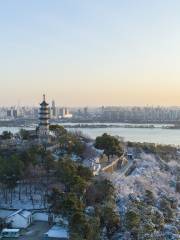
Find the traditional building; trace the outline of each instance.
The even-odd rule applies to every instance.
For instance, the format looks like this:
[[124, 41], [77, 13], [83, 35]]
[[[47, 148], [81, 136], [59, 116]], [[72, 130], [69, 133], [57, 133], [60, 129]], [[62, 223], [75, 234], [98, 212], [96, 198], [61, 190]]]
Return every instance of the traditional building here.
[[50, 117], [49, 106], [48, 108], [49, 104], [46, 102], [45, 95], [43, 95], [43, 100], [41, 104], [40, 103], [39, 116], [39, 137], [42, 142], [47, 142], [49, 137], [49, 121]]

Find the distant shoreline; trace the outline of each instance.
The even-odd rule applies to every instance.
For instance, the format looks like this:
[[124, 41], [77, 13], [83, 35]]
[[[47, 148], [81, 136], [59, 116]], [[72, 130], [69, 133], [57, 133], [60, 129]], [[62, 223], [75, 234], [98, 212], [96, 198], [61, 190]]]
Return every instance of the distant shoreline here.
[[[73, 129], [86, 128], [92, 129], [101, 128], [127, 128], [146, 129], [157, 129], [155, 128], [164, 129], [169, 129], [173, 130], [176, 129], [180, 129], [180, 125], [170, 124], [151, 124], [147, 123], [145, 124], [141, 124], [135, 123], [137, 124], [131, 123], [77, 123], [71, 122], [73, 123], [63, 122], [51, 122], [51, 124], [56, 124], [64, 126], [66, 128], [70, 128], [68, 129], [75, 128]], [[25, 123], [16, 122], [16, 123], [11, 121], [9, 122], [0, 121], [0, 128], [4, 128], [9, 127], [9, 128], [13, 127], [22, 128], [36, 128], [37, 124], [38, 123], [32, 122], [34, 123], [24, 122]]]
[[73, 125], [69, 124], [70, 125], [63, 125], [67, 128], [151, 128], [149, 129], [153, 128], [152, 129], [156, 127], [153, 125], [147, 125], [149, 126], [141, 125], [136, 125], [126, 124], [122, 125], [112, 124], [77, 124]]

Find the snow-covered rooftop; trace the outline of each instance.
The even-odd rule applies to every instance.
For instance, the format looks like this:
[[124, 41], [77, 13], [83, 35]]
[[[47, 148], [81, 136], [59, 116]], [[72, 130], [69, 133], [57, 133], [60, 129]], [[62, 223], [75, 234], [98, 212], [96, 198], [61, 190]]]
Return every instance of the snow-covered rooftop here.
[[20, 209], [20, 210], [13, 211], [7, 210], [0, 210], [0, 218], [9, 218], [14, 216], [18, 214], [25, 218], [28, 218], [31, 214], [31, 212], [29, 211]]
[[52, 227], [46, 234], [48, 237], [52, 238], [56, 238], [60, 239], [61, 238], [65, 239], [69, 239], [68, 234], [68, 233], [67, 229], [59, 226], [57, 226], [56, 225]]
[[24, 217], [24, 218], [28, 218], [32, 213], [31, 212], [26, 210], [22, 210], [20, 213], [20, 215]]
[[20, 229], [6, 229], [8, 228], [4, 229], [3, 228], [2, 233], [7, 232], [12, 233], [16, 233], [20, 232]]
[[6, 210], [0, 210], [0, 218], [6, 218], [12, 214], [14, 213], [14, 211]]

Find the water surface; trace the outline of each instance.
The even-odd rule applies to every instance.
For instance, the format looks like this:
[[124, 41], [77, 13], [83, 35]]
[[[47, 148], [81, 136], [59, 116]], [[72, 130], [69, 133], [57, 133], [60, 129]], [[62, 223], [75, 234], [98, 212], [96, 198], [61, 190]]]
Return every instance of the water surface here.
[[[155, 124], [155, 128], [125, 128], [121, 127], [91, 128], [71, 128], [68, 130], [73, 131], [80, 131], [94, 139], [98, 136], [102, 135], [103, 133], [107, 133], [112, 135], [116, 135], [124, 138], [125, 141], [142, 142], [147, 142], [165, 144], [171, 144], [180, 145], [180, 129], [162, 129], [162, 125]], [[22, 127], [0, 127], [0, 135], [4, 130], [10, 131], [14, 133], [18, 132]], [[33, 129], [31, 128], [25, 128], [28, 129]]]

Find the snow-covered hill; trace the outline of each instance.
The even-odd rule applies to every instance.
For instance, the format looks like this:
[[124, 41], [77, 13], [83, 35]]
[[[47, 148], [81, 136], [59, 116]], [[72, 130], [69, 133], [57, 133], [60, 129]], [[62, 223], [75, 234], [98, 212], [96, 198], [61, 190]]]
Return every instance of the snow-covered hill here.
[[[158, 157], [151, 154], [146, 154], [142, 153], [139, 158], [134, 160], [134, 162], [130, 163], [128, 169], [123, 172], [120, 170], [111, 175], [110, 178], [114, 185], [116, 190], [117, 198], [117, 203], [118, 207], [122, 220], [122, 230], [125, 233], [121, 235], [117, 239], [126, 239], [125, 234], [128, 236], [127, 239], [131, 239], [129, 235], [127, 235], [126, 222], [126, 213], [134, 208], [138, 211], [141, 216], [141, 225], [142, 223], [142, 218], [146, 213], [140, 212], [146, 210], [144, 209], [151, 207], [151, 212], [154, 208], [162, 214], [163, 227], [161, 229], [154, 226], [154, 232], [152, 231], [150, 235], [154, 239], [158, 239], [158, 237], [163, 237], [161, 239], [180, 239], [180, 194], [177, 190], [176, 185], [178, 181], [180, 174], [180, 165], [178, 161], [171, 160], [167, 163]], [[153, 203], [146, 203], [147, 197], [147, 191], [151, 195]], [[150, 239], [146, 237], [138, 238], [136, 239]], [[138, 206], [143, 205], [143, 208]]]

